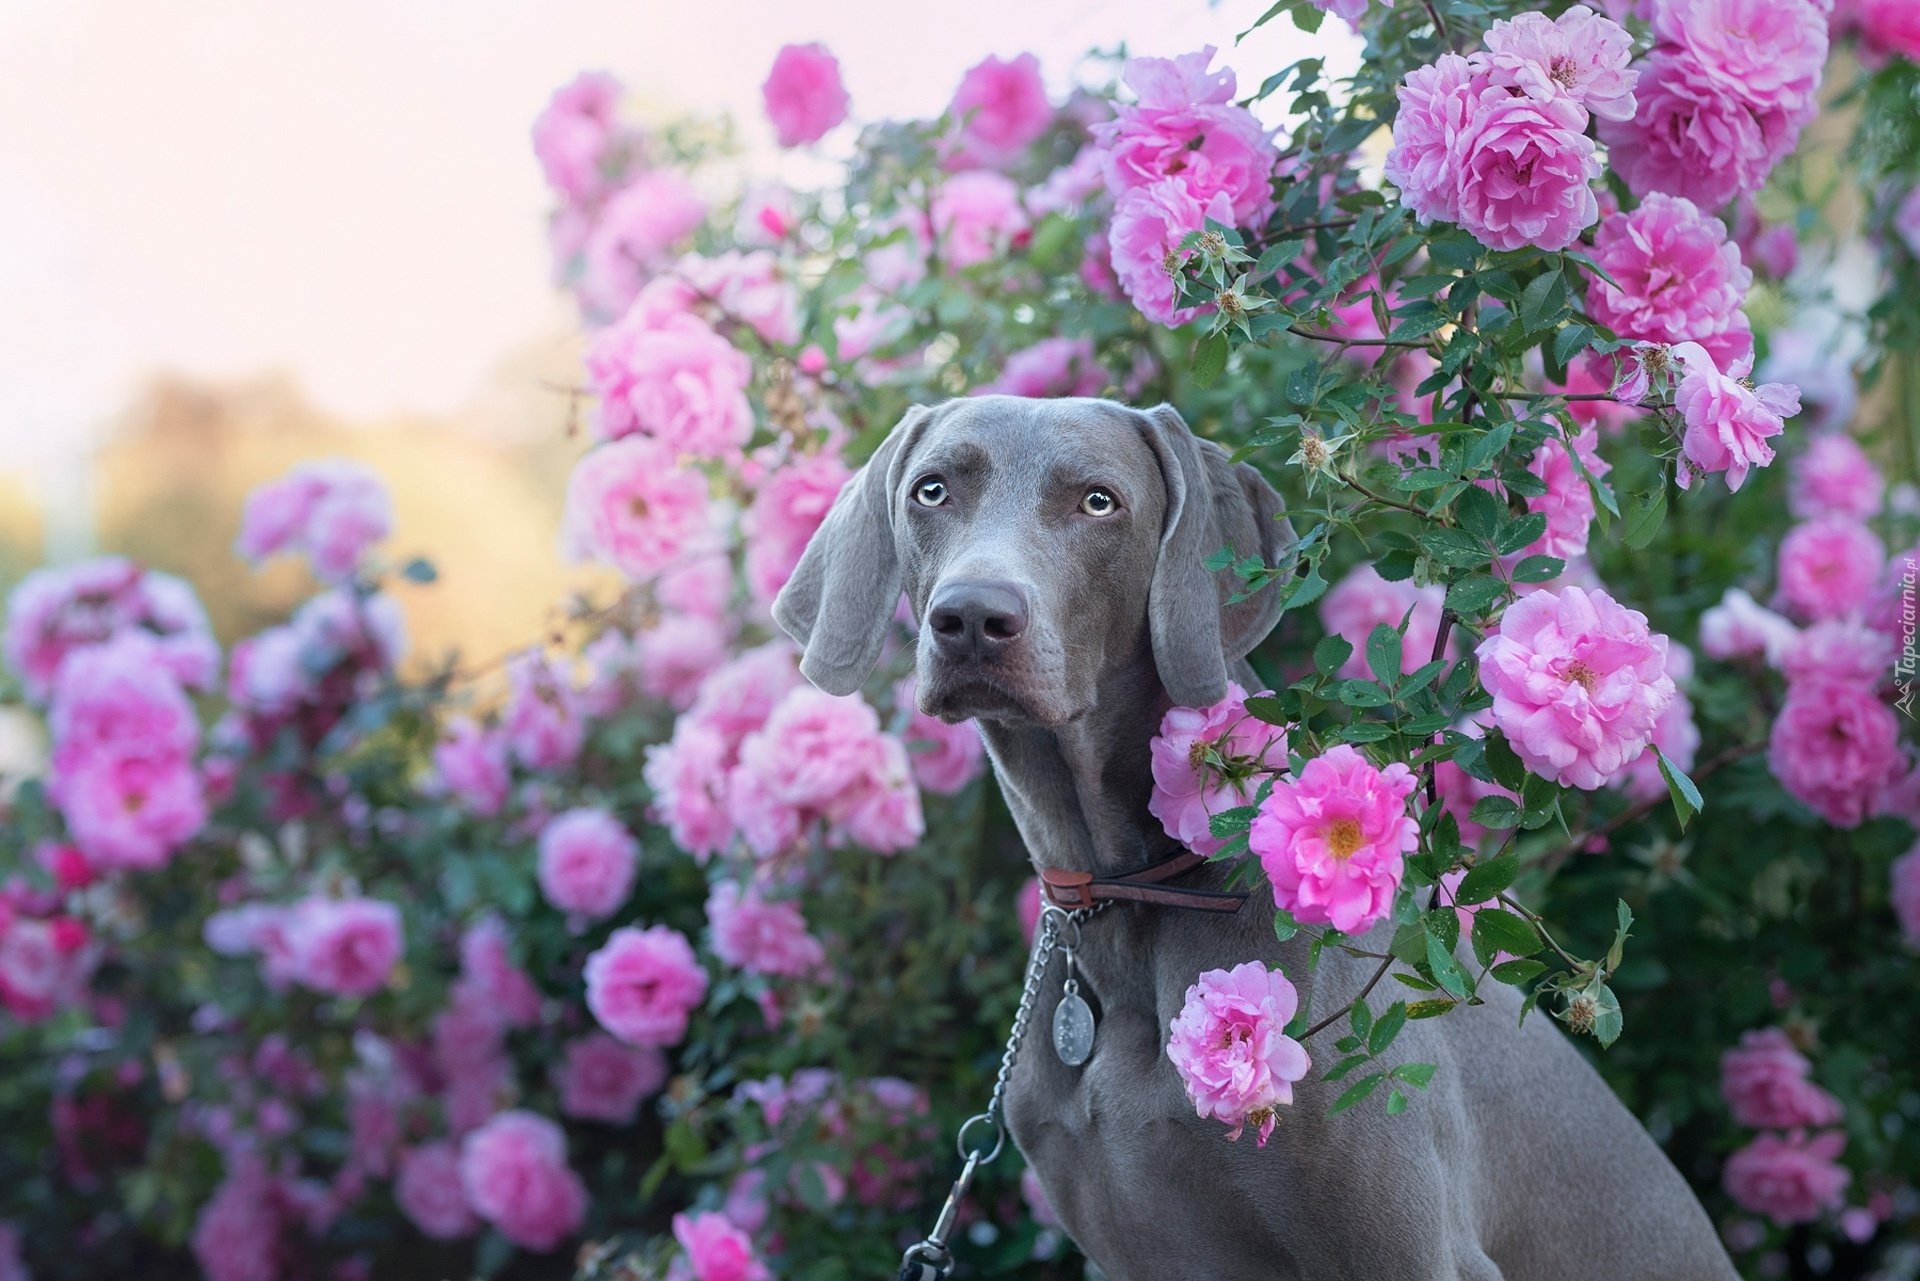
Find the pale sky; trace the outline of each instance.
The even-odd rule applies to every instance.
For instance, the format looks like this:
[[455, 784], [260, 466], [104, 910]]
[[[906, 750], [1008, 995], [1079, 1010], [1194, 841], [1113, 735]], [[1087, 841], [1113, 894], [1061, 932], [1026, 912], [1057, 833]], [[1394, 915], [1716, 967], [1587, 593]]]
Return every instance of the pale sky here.
[[1035, 51], [1060, 88], [1085, 49], [1125, 41], [1133, 52], [1168, 55], [1215, 43], [1247, 92], [1279, 65], [1322, 52], [1337, 73], [1357, 61], [1358, 43], [1335, 21], [1310, 40], [1282, 19], [1232, 47], [1265, 0], [973, 0], [950, 6], [891, 0], [192, 0], [5, 0], [0, 5], [0, 465], [35, 467], [81, 448], [145, 375], [164, 368], [220, 378], [287, 370], [326, 409], [352, 417], [457, 411], [503, 354], [566, 325], [569, 313], [548, 285], [543, 219], [548, 200], [527, 143], [528, 124], [554, 88], [585, 67], [613, 70], [650, 111], [733, 112], [757, 147], [770, 147], [757, 92], [775, 50], [788, 41], [823, 40], [842, 58], [857, 120], [939, 112], [965, 68], [987, 55]]

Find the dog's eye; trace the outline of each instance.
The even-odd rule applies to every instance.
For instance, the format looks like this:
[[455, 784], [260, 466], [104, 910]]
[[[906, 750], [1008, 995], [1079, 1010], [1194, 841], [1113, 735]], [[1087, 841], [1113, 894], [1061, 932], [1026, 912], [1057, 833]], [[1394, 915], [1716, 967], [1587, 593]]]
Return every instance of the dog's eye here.
[[924, 507], [938, 507], [946, 501], [948, 492], [944, 481], [937, 477], [928, 477], [917, 483], [912, 491], [914, 500]]
[[1089, 516], [1100, 517], [1109, 515], [1117, 509], [1117, 499], [1108, 489], [1096, 487], [1088, 491], [1080, 505], [1080, 510]]

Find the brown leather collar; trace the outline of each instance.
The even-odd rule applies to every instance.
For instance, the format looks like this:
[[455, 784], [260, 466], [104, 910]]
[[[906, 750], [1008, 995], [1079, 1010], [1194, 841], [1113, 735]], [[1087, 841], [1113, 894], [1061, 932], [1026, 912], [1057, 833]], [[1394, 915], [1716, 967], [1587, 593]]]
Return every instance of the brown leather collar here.
[[1237, 912], [1250, 896], [1245, 892], [1208, 890], [1170, 886], [1163, 883], [1209, 861], [1204, 856], [1183, 848], [1173, 855], [1140, 868], [1113, 876], [1097, 878], [1088, 872], [1050, 868], [1039, 871], [1041, 894], [1047, 903], [1065, 910], [1087, 909], [1102, 900], [1115, 899], [1172, 907], [1223, 913]]

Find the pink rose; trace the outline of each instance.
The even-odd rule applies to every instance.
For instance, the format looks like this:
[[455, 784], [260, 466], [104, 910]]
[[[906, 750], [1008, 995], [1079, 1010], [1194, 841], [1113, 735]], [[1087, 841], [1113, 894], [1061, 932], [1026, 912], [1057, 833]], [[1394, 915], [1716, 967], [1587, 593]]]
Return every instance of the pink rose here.
[[1481, 79], [1467, 59], [1448, 52], [1431, 64], [1411, 71], [1396, 92], [1400, 106], [1392, 128], [1391, 147], [1385, 160], [1385, 177], [1400, 190], [1402, 203], [1419, 217], [1422, 224], [1458, 220], [1460, 179], [1452, 153], [1454, 141], [1462, 132], [1478, 100], [1476, 88]]
[[[1585, 554], [1595, 511], [1594, 491], [1561, 440], [1550, 437], [1535, 451], [1527, 470], [1547, 485], [1546, 493], [1525, 498], [1528, 512], [1546, 515], [1548, 528], [1541, 537], [1516, 552], [1516, 559], [1534, 555], [1545, 555], [1571, 561]], [[1597, 453], [1597, 430], [1589, 428], [1574, 434], [1574, 447], [1588, 475], [1604, 477], [1612, 466]], [[1429, 660], [1429, 650], [1403, 656], [1403, 664], [1410, 658], [1415, 667]]]
[[1177, 327], [1210, 310], [1212, 304], [1180, 308], [1176, 278], [1185, 255], [1177, 247], [1190, 232], [1204, 231], [1207, 218], [1229, 226], [1234, 218], [1225, 193], [1215, 194], [1208, 203], [1199, 202], [1179, 178], [1172, 178], [1128, 190], [1118, 197], [1109, 235], [1113, 270], [1122, 290], [1144, 316], [1167, 327]]
[[793, 147], [816, 141], [847, 118], [849, 102], [838, 60], [823, 44], [786, 44], [778, 52], [761, 90], [767, 116], [774, 126], [778, 143], [783, 147]]
[[1485, 53], [1473, 55], [1474, 65], [1488, 74], [1493, 84], [1516, 88], [1537, 101], [1565, 97], [1599, 117], [1612, 120], [1631, 120], [1635, 107], [1633, 89], [1639, 74], [1629, 68], [1633, 50], [1632, 36], [1617, 23], [1577, 4], [1553, 20], [1540, 13], [1522, 13], [1509, 20], [1495, 21], [1484, 35]]
[[1811, 1065], [1779, 1027], [1743, 1032], [1738, 1046], [1724, 1051], [1721, 1057], [1721, 1091], [1737, 1124], [1753, 1129], [1794, 1129], [1837, 1125], [1844, 1115], [1838, 1100], [1810, 1080]]
[[1871, 689], [1843, 681], [1809, 680], [1792, 684], [1770, 734], [1768, 761], [1775, 778], [1794, 796], [1835, 826], [1852, 829], [1870, 817], [1881, 791], [1896, 779], [1902, 764], [1898, 747], [1899, 729], [1895, 714]]
[[1782, 384], [1764, 384], [1755, 389], [1744, 381], [1751, 368], [1751, 356], [1744, 357], [1723, 374], [1710, 354], [1698, 343], [1684, 342], [1671, 348], [1671, 358], [1684, 370], [1674, 394], [1684, 425], [1682, 448], [1685, 461], [1677, 468], [1677, 478], [1683, 489], [1690, 485], [1693, 473], [1725, 473], [1729, 491], [1738, 491], [1752, 467], [1766, 467], [1775, 458], [1769, 440], [1783, 432], [1785, 420], [1799, 411], [1798, 389]]
[[1402, 645], [1402, 674], [1410, 673], [1431, 660], [1442, 612], [1444, 592], [1439, 586], [1417, 587], [1409, 580], [1384, 580], [1370, 564], [1358, 565], [1328, 591], [1319, 608], [1322, 625], [1331, 634], [1340, 635], [1354, 650], [1338, 673], [1345, 678], [1367, 678], [1370, 673], [1365, 647], [1374, 628], [1382, 624], [1397, 630], [1404, 619], [1408, 622]]
[[943, 795], [954, 795], [980, 776], [984, 769], [985, 748], [977, 723], [971, 720], [950, 724], [920, 711], [916, 705], [916, 683], [910, 675], [895, 688], [895, 707], [909, 709], [909, 717], [902, 735], [909, 752], [914, 779], [923, 789]]
[[1088, 338], [1052, 337], [1010, 354], [1003, 363], [1001, 375], [987, 390], [1002, 394], [1029, 397], [1076, 397], [1097, 395], [1107, 384], [1107, 374], [1097, 362], [1092, 340]]
[[140, 631], [153, 644], [153, 657], [183, 687], [205, 691], [216, 687], [221, 655], [206, 615], [191, 587], [173, 576], [146, 569], [119, 557], [104, 557], [67, 567], [35, 569], [23, 577], [6, 600], [6, 624], [0, 647], [31, 702], [44, 702], [51, 694], [57, 672], [69, 653], [114, 639], [124, 631]]
[[[1246, 690], [1229, 680], [1226, 697], [1207, 708], [1172, 707], [1165, 714], [1150, 749], [1154, 782], [1148, 808], [1171, 838], [1202, 855], [1211, 856], [1227, 842], [1211, 834], [1210, 817], [1229, 808], [1250, 804], [1265, 769], [1286, 769], [1287, 759], [1285, 730], [1256, 719], [1245, 711]], [[1208, 752], [1230, 760], [1247, 771], [1235, 778], [1203, 763]]]
[[1533, 246], [1554, 251], [1570, 247], [1600, 214], [1590, 183], [1604, 172], [1591, 141], [1585, 136], [1586, 112], [1565, 98], [1542, 101], [1513, 96], [1504, 88], [1488, 87], [1475, 92], [1468, 115], [1448, 153], [1459, 189], [1457, 222], [1489, 248], [1507, 250]]
[[875, 767], [862, 787], [850, 799], [850, 810], [827, 833], [829, 844], [837, 847], [845, 839], [876, 853], [891, 854], [911, 848], [925, 835], [924, 814], [906, 748], [899, 738], [889, 734], [881, 737]]
[[198, 1211], [189, 1245], [207, 1281], [275, 1281], [280, 1275], [279, 1255], [283, 1228], [281, 1209], [271, 1177], [258, 1156], [249, 1155], [234, 1162], [224, 1179]]
[[1649, 746], [1609, 783], [1623, 787], [1629, 796], [1637, 800], [1651, 800], [1668, 794], [1668, 786], [1660, 769], [1656, 748], [1680, 771], [1689, 771], [1693, 768], [1701, 741], [1701, 734], [1694, 719], [1692, 702], [1682, 686], [1692, 673], [1692, 655], [1684, 646], [1670, 641], [1666, 671], [1676, 684], [1674, 697], [1655, 722]]
[[423, 1144], [401, 1152], [394, 1187], [394, 1198], [403, 1213], [424, 1235], [437, 1240], [454, 1240], [474, 1234], [480, 1223], [467, 1201], [461, 1180], [459, 1152], [452, 1143], [442, 1141]]
[[1138, 102], [1116, 106], [1114, 119], [1092, 127], [1109, 189], [1116, 197], [1174, 179], [1194, 202], [1206, 208], [1221, 195], [1232, 214], [1216, 220], [1232, 225], [1254, 225], [1273, 207], [1272, 180], [1279, 157], [1270, 133], [1250, 112], [1232, 102], [1236, 79], [1232, 71], [1207, 72], [1215, 53], [1212, 46], [1174, 59], [1130, 58], [1122, 76], [1136, 92]]
[[1852, 437], [1840, 432], [1825, 432], [1814, 436], [1794, 464], [1790, 487], [1790, 509], [1796, 518], [1804, 520], [1828, 514], [1865, 521], [1879, 514], [1885, 487], [1880, 471]]
[[331, 899], [311, 898], [296, 905], [287, 927], [298, 980], [309, 987], [335, 996], [366, 997], [384, 987], [403, 951], [402, 919], [398, 908], [387, 902], [363, 898]]
[[688, 255], [675, 266], [675, 279], [693, 290], [692, 308], [716, 320], [745, 323], [769, 344], [784, 347], [796, 345], [800, 338], [799, 300], [776, 255], [765, 250], [746, 253], [731, 251], [712, 256]]
[[675, 844], [702, 862], [719, 852], [732, 840], [735, 825], [727, 804], [727, 773], [731, 752], [725, 737], [711, 726], [687, 715], [677, 725], [669, 742], [648, 747], [643, 776], [654, 797], [655, 817], [665, 824]]
[[1894, 861], [1890, 869], [1890, 900], [1903, 937], [1909, 946], [1920, 946], [1920, 843]]
[[1602, 220], [1595, 237], [1593, 256], [1614, 282], [1595, 275], [1589, 280], [1587, 293], [1590, 315], [1623, 338], [1669, 344], [1693, 340], [1707, 349], [1717, 367], [1726, 368], [1752, 351], [1750, 324], [1742, 308], [1753, 278], [1720, 220], [1704, 215], [1688, 199], [1652, 193], [1631, 213], [1615, 213]]
[[1853, 18], [1866, 50], [1883, 58], [1889, 55], [1896, 55], [1920, 63], [1920, 14], [1908, 0], [1853, 0]]
[[685, 1265], [693, 1281], [770, 1281], [771, 1274], [755, 1255], [749, 1237], [720, 1213], [704, 1212], [696, 1214], [677, 1213], [671, 1222], [674, 1238], [685, 1252]]
[[1343, 933], [1361, 933], [1390, 912], [1405, 870], [1405, 857], [1418, 847], [1418, 825], [1405, 806], [1419, 781], [1403, 763], [1395, 762], [1381, 770], [1349, 745], [1339, 744], [1306, 764], [1296, 780], [1278, 779], [1251, 824], [1250, 845], [1272, 882], [1276, 904], [1304, 924], [1330, 924]]
[[303, 553], [309, 558], [315, 576], [324, 582], [340, 583], [356, 575], [368, 550], [390, 533], [392, 521], [391, 498], [383, 482], [365, 466], [342, 458], [302, 464], [282, 479], [256, 488], [248, 497], [235, 552], [254, 563], [281, 552]]
[[463, 932], [459, 943], [460, 975], [453, 988], [456, 1002], [465, 997], [487, 1012], [504, 1027], [528, 1027], [539, 1021], [542, 997], [525, 971], [513, 962], [508, 952], [510, 937], [508, 928], [498, 916], [486, 915], [475, 921]]
[[1701, 616], [1699, 638], [1701, 648], [1709, 657], [1722, 661], [1750, 657], [1763, 657], [1772, 663], [1797, 634], [1794, 625], [1787, 619], [1756, 603], [1749, 594], [1739, 588], [1728, 588], [1719, 604], [1708, 609]]
[[1661, 50], [1688, 59], [1698, 74], [1756, 110], [1812, 114], [1828, 51], [1827, 21], [1818, 0], [1661, 0], [1652, 17], [1653, 32]]
[[505, 803], [510, 783], [505, 741], [463, 716], [450, 722], [448, 735], [436, 745], [433, 756], [435, 772], [440, 785], [479, 816], [497, 815]]
[[569, 1117], [621, 1126], [632, 1124], [642, 1100], [658, 1092], [670, 1076], [666, 1057], [657, 1047], [628, 1047], [604, 1032], [595, 1031], [568, 1041], [555, 1075], [561, 1113]]
[[633, 647], [637, 652], [640, 688], [647, 696], [664, 701], [679, 711], [690, 707], [704, 678], [725, 654], [731, 638], [728, 628], [710, 618], [694, 615], [668, 614], [633, 638]]
[[1844, 516], [1824, 516], [1797, 525], [1782, 539], [1778, 554], [1779, 597], [1791, 612], [1815, 620], [1838, 618], [1864, 608], [1877, 585], [1887, 560], [1884, 545], [1868, 526]]
[[957, 129], [957, 159], [961, 165], [999, 166], [1013, 160], [1048, 128], [1053, 116], [1037, 58], [1028, 52], [1008, 61], [990, 56], [967, 70], [946, 113]]
[[771, 472], [759, 488], [741, 523], [746, 547], [746, 571], [748, 583], [757, 601], [768, 606], [786, 583], [812, 535], [816, 531], [851, 472], [835, 452], [829, 450], [797, 456]]
[[634, 882], [638, 856], [638, 842], [615, 818], [600, 808], [584, 807], [567, 811], [548, 822], [539, 835], [536, 875], [544, 897], [556, 908], [575, 917], [597, 920], [612, 915], [628, 898]]
[[602, 559], [632, 579], [647, 580], [677, 559], [708, 526], [708, 484], [700, 473], [678, 466], [672, 449], [648, 437], [631, 436], [589, 450], [576, 466], [567, 489], [566, 540], [576, 556]]
[[1562, 784], [1593, 791], [1646, 749], [1658, 719], [1675, 695], [1675, 684], [1666, 672], [1668, 639], [1650, 632], [1644, 615], [1619, 605], [1603, 591], [1570, 586], [1532, 593], [1507, 608], [1498, 629], [1476, 648], [1482, 684], [1493, 698], [1493, 719], [1529, 769]]
[[1012, 248], [1025, 242], [1030, 233], [1030, 221], [1022, 205], [1019, 187], [1005, 176], [984, 169], [956, 174], [941, 183], [933, 195], [928, 214], [936, 249], [948, 270], [956, 271], [1005, 257]]
[[566, 1141], [558, 1124], [527, 1111], [507, 1111], [499, 1114], [463, 1139], [459, 1160], [459, 1176], [470, 1206], [514, 1244], [536, 1252], [550, 1251], [578, 1229], [585, 1216], [588, 1198], [584, 1185], [566, 1163]]
[[513, 755], [526, 769], [538, 771], [559, 769], [571, 764], [580, 752], [586, 729], [570, 675], [558, 659], [536, 650], [517, 654], [507, 665], [509, 695], [499, 732]]
[[1246, 1124], [1254, 1124], [1262, 1147], [1277, 1123], [1277, 1108], [1292, 1103], [1292, 1084], [1304, 1078], [1312, 1064], [1303, 1046], [1283, 1033], [1297, 1009], [1297, 992], [1281, 972], [1251, 960], [1232, 968], [1204, 971], [1187, 990], [1182, 1008], [1170, 1024], [1167, 1054], [1177, 1070], [1199, 1117], [1220, 1120], [1233, 1127], [1228, 1138], [1237, 1138]]
[[584, 969], [587, 1005], [602, 1027], [627, 1044], [643, 1047], [671, 1047], [684, 1038], [690, 1013], [704, 1000], [709, 981], [685, 936], [669, 927], [657, 925], [645, 930], [629, 927], [615, 930], [604, 945], [588, 957]]
[[174, 853], [203, 828], [209, 813], [199, 776], [185, 759], [148, 756], [105, 749], [64, 753], [50, 782], [50, 795], [62, 813], [71, 836], [93, 861], [105, 868], [151, 870], [164, 866]]
[[1893, 674], [1899, 652], [1895, 639], [1851, 618], [1817, 621], [1785, 642], [1773, 659], [1790, 683], [1823, 680], [1851, 683], [1875, 691]]
[[620, 317], [636, 298], [649, 275], [660, 269], [707, 215], [705, 203], [684, 177], [670, 170], [657, 169], [641, 172], [604, 202], [583, 246], [580, 288], [583, 304], [600, 319]]
[[1729, 1157], [1724, 1170], [1724, 1184], [1729, 1195], [1744, 1209], [1767, 1216], [1782, 1225], [1811, 1222], [1826, 1212], [1839, 1209], [1852, 1175], [1836, 1161], [1845, 1144], [1845, 1134], [1837, 1130], [1811, 1138], [1801, 1132], [1789, 1136], [1763, 1134]]
[[597, 197], [607, 179], [606, 163], [612, 156], [617, 135], [617, 111], [622, 91], [619, 82], [606, 72], [584, 72], [557, 91], [532, 125], [533, 148], [549, 185], [567, 201], [586, 202]]
[[753, 433], [753, 412], [745, 394], [753, 372], [748, 358], [697, 317], [682, 312], [656, 321], [635, 313], [596, 334], [585, 357], [588, 385], [600, 397], [599, 422], [602, 435], [612, 441], [637, 432], [658, 441], [674, 454], [716, 458], [735, 455]]
[[729, 879], [714, 884], [705, 906], [715, 953], [724, 963], [754, 974], [795, 978], [803, 978], [821, 969], [827, 957], [821, 943], [810, 934], [798, 905], [789, 901], [767, 901], [753, 884], [744, 888]]
[[1792, 150], [1807, 115], [1776, 108], [1758, 111], [1684, 53], [1658, 49], [1642, 63], [1635, 118], [1627, 122], [1601, 121], [1600, 139], [1608, 145], [1611, 165], [1637, 197], [1657, 192], [1686, 197], [1703, 209], [1718, 208], [1738, 196], [1758, 191], [1777, 162]]

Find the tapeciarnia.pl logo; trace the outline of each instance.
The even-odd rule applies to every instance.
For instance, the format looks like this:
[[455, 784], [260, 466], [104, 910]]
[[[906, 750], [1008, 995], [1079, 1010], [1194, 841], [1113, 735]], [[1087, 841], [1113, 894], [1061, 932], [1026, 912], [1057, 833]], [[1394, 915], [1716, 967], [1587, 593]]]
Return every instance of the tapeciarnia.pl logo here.
[[1920, 695], [1920, 682], [1916, 682], [1916, 672], [1920, 665], [1920, 654], [1916, 648], [1916, 636], [1920, 629], [1920, 600], [1916, 591], [1916, 581], [1920, 576], [1920, 559], [1908, 556], [1904, 561], [1904, 570], [1900, 578], [1901, 602], [1898, 617], [1902, 646], [1895, 665], [1896, 707], [1910, 717], [1920, 721], [1920, 708], [1916, 708], [1916, 697]]

